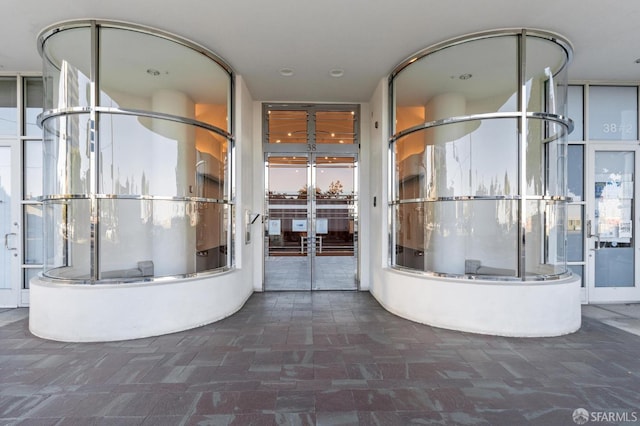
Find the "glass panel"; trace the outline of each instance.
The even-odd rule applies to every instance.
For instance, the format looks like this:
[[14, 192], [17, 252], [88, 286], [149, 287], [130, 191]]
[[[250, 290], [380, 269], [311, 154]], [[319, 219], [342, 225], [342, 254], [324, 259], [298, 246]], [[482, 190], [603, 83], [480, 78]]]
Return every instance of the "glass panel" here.
[[356, 165], [354, 157], [343, 157], [317, 156], [315, 165], [316, 180], [315, 227], [315, 253], [313, 273], [313, 289], [321, 290], [342, 289], [355, 289], [357, 284], [355, 279], [356, 267], [356, 241], [357, 237], [356, 212]]
[[291, 111], [271, 110], [267, 112], [268, 128], [268, 143], [308, 143], [308, 129], [308, 115], [307, 111]]
[[539, 196], [541, 195], [566, 196], [566, 178], [567, 156], [566, 129], [564, 125], [540, 119], [527, 119], [526, 175], [527, 189], [527, 195]]
[[100, 238], [99, 242], [100, 264], [100, 279], [139, 279], [143, 277], [156, 277], [188, 274], [227, 266], [226, 262], [228, 218], [224, 204], [155, 200], [104, 199], [99, 201], [100, 213]]
[[43, 177], [43, 145], [41, 140], [26, 140], [24, 143], [24, 175], [23, 180], [24, 184], [24, 200], [30, 200], [42, 195]]
[[23, 289], [29, 289], [30, 287], [30, 281], [31, 279], [36, 277], [42, 272], [42, 268], [26, 268], [22, 271], [24, 271], [23, 284]]
[[102, 28], [100, 42], [100, 81], [101, 85], [100, 106], [137, 109], [170, 114], [199, 120], [228, 131], [228, 110], [230, 87], [230, 75], [214, 61], [197, 51], [164, 38], [148, 34], [120, 29]]
[[396, 128], [395, 133], [421, 123], [450, 117], [493, 112], [517, 111], [517, 37], [498, 37], [471, 41], [450, 47], [429, 55], [413, 63], [398, 74], [394, 81], [394, 87], [396, 115]]
[[25, 88], [24, 117], [24, 135], [30, 137], [42, 138], [42, 129], [37, 124], [37, 117], [43, 111], [44, 95], [44, 90], [42, 78], [25, 78], [24, 81]]
[[269, 157], [267, 161], [267, 219], [265, 234], [265, 269], [264, 276], [265, 290], [310, 290], [311, 272], [309, 250], [312, 240], [308, 238], [310, 234], [308, 208], [308, 157]]
[[[518, 162], [517, 143], [517, 119], [493, 119], [440, 126], [413, 133], [397, 141], [395, 145], [397, 164], [397, 193], [400, 199], [426, 198], [458, 196], [489, 196], [516, 195], [518, 178], [517, 171]], [[500, 152], [500, 161], [496, 162], [495, 152]]]
[[637, 92], [637, 87], [599, 86], [589, 86], [589, 140], [637, 140], [638, 99]]
[[[11, 226], [12, 217], [11, 212], [12, 198], [11, 187], [12, 174], [11, 155], [11, 148], [6, 146], [0, 146], [0, 237], [5, 238], [9, 241], [11, 236], [14, 236]], [[5, 288], [11, 288], [11, 259], [12, 251], [5, 249], [4, 245], [0, 247], [0, 289]], [[4, 244], [4, 240], [0, 243]]]
[[90, 164], [89, 160], [91, 131], [90, 118], [89, 114], [75, 114], [47, 119], [44, 123], [44, 175], [48, 177], [44, 181], [43, 195], [68, 194], [88, 194], [90, 186]]
[[227, 182], [229, 141], [219, 135], [193, 126], [172, 121], [133, 116], [100, 114], [100, 160], [102, 164], [99, 183], [99, 191], [105, 194], [128, 195], [151, 195], [185, 197], [201, 197], [219, 199], [228, 199], [229, 195]]
[[566, 66], [568, 59], [565, 50], [554, 41], [529, 35], [526, 39], [526, 56], [525, 61], [526, 67], [525, 74], [527, 104], [526, 108], [528, 112], [546, 112], [566, 116], [567, 67]]
[[595, 224], [594, 230], [597, 237], [595, 255], [595, 287], [634, 287], [634, 231], [633, 227], [635, 154], [631, 151], [596, 151], [595, 156]]
[[45, 253], [44, 275], [54, 278], [86, 280], [90, 279], [91, 250], [90, 225], [90, 201], [86, 199], [74, 199], [57, 202], [47, 202], [44, 206], [44, 225]]
[[329, 144], [333, 143], [344, 144], [354, 144], [356, 139], [355, 131], [355, 111], [318, 111], [315, 115], [316, 122], [315, 123], [315, 133], [316, 143], [321, 144]]
[[517, 200], [474, 200], [473, 201], [408, 203], [396, 206], [396, 259], [398, 265], [437, 273], [463, 275], [463, 274], [513, 277], [517, 275]]
[[569, 141], [584, 141], [584, 86], [568, 86], [568, 117], [574, 121], [574, 130], [569, 136]]
[[89, 28], [75, 28], [57, 32], [49, 37], [44, 45], [43, 58], [45, 97], [44, 108], [48, 110], [68, 107], [89, 106], [91, 97], [91, 83], [90, 79], [91, 49], [90, 43], [91, 37]]
[[17, 84], [15, 78], [0, 78], [0, 135], [7, 135], [16, 136], [18, 131], [17, 122], [18, 118], [17, 107]]
[[584, 145], [568, 145], [568, 173], [567, 177], [568, 181], [568, 196], [571, 197], [574, 202], [579, 202], [584, 200]]
[[24, 239], [24, 264], [33, 265], [44, 264], [43, 245], [43, 209], [41, 204], [24, 204]]
[[567, 242], [567, 260], [571, 262], [578, 262], [584, 260], [584, 229], [583, 225], [584, 221], [584, 205], [568, 204], [568, 219]]
[[526, 202], [527, 214], [524, 239], [526, 243], [525, 252], [525, 276], [534, 278], [541, 276], [561, 274], [566, 272], [565, 229], [566, 208], [565, 204], [534, 200]]

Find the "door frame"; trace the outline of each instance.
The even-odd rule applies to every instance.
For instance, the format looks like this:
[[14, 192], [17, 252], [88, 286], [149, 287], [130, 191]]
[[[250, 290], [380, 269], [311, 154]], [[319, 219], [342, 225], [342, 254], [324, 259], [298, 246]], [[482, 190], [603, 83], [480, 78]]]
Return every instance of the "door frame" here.
[[354, 255], [356, 266], [354, 273], [354, 287], [345, 290], [360, 290], [359, 274], [360, 252], [358, 245], [358, 215], [359, 209], [358, 205], [359, 199], [358, 153], [343, 150], [333, 151], [330, 147], [317, 151], [312, 151], [296, 145], [291, 151], [283, 152], [264, 152], [264, 188], [265, 200], [263, 209], [264, 227], [263, 258], [262, 291], [270, 291], [266, 287], [266, 260], [268, 253], [269, 215], [269, 199], [268, 195], [269, 189], [269, 157], [306, 157], [306, 185], [310, 194], [307, 198], [306, 206], [307, 212], [306, 216], [308, 234], [311, 238], [307, 239], [306, 244], [309, 261], [309, 286], [301, 291], [327, 290], [323, 288], [317, 288], [315, 284], [315, 276], [317, 249], [316, 222], [318, 212], [315, 195], [317, 180], [317, 165], [316, 158], [324, 156], [336, 156], [353, 158], [354, 164], [354, 190], [355, 196], [354, 205]]
[[[640, 189], [639, 181], [640, 175], [640, 148], [639, 144], [610, 142], [592, 142], [586, 145], [586, 170], [585, 189], [586, 193], [585, 232], [585, 244], [586, 258], [585, 272], [586, 280], [585, 285], [586, 299], [587, 303], [620, 303], [640, 300], [640, 248], [639, 239], [640, 235], [638, 227], [640, 223], [639, 219], [638, 204]], [[634, 152], [634, 177], [633, 200], [631, 218], [632, 222], [634, 263], [634, 287], [595, 287], [595, 266], [596, 261], [594, 252], [598, 239], [594, 230], [590, 230], [589, 224], [595, 225], [595, 211], [596, 207], [595, 192], [595, 154], [602, 151], [617, 152], [623, 151]]]
[[2, 247], [1, 250], [7, 250], [6, 245], [11, 247], [9, 259], [9, 276], [11, 288], [0, 290], [0, 308], [13, 308], [21, 306], [22, 284], [21, 274], [22, 270], [22, 244], [23, 238], [21, 222], [21, 167], [19, 143], [18, 139], [0, 139], [0, 147], [5, 148], [9, 148], [11, 171], [11, 197], [9, 209], [10, 213], [8, 229], [11, 232], [0, 234]]

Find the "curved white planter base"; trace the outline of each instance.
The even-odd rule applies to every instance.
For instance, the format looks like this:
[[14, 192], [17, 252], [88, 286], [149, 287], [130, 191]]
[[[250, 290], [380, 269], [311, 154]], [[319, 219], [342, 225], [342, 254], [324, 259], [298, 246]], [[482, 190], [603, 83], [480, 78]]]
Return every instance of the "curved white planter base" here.
[[34, 335], [47, 339], [69, 342], [101, 342], [134, 339], [162, 335], [202, 326], [230, 316], [241, 308], [253, 292], [251, 286], [241, 284], [240, 274], [232, 272], [212, 276], [165, 281], [102, 285], [74, 285], [53, 283], [36, 278], [30, 281], [30, 301], [29, 328]]
[[381, 279], [372, 286], [371, 293], [385, 309], [396, 315], [416, 322], [447, 329], [491, 335], [522, 337], [547, 337], [563, 335], [577, 331], [581, 324], [580, 277], [576, 276], [561, 280], [538, 282], [513, 282], [438, 278], [409, 274], [385, 268]]

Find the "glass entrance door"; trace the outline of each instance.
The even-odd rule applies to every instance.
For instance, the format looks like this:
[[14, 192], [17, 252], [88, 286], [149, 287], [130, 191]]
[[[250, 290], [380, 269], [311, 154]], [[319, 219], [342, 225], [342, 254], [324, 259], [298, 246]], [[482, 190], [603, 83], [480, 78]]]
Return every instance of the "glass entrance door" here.
[[587, 222], [588, 271], [587, 290], [589, 302], [622, 302], [640, 299], [640, 287], [638, 283], [638, 261], [636, 253], [638, 249], [636, 233], [637, 216], [635, 204], [637, 189], [634, 178], [638, 175], [637, 165], [638, 150], [635, 146], [606, 144], [606, 146], [594, 144], [589, 150], [590, 202], [590, 210]]
[[17, 155], [17, 151], [12, 142], [0, 142], [0, 234], [2, 238], [0, 250], [0, 307], [17, 307], [20, 284], [20, 275], [19, 252], [20, 236], [17, 209], [18, 201], [17, 178], [11, 164], [18, 164], [19, 159]]
[[269, 290], [356, 290], [357, 286], [357, 159], [353, 154], [336, 156], [321, 153], [277, 154], [266, 154], [266, 180], [264, 289]]

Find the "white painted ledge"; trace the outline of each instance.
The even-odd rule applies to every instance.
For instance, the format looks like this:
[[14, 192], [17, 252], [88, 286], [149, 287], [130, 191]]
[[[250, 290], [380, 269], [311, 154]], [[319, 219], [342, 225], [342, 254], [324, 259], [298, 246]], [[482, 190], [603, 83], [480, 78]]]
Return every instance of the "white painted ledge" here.
[[37, 278], [30, 280], [30, 299], [29, 328], [34, 335], [47, 339], [69, 342], [96, 342], [126, 340], [161, 335], [185, 330], [208, 324], [230, 316], [241, 308], [253, 292], [252, 288], [241, 280], [242, 275], [234, 271], [217, 275], [164, 281], [101, 285], [77, 285], [53, 283]]
[[442, 328], [468, 332], [492, 335], [522, 337], [547, 337], [563, 335], [577, 331], [581, 325], [580, 277], [574, 275], [568, 279], [536, 282], [510, 282], [440, 278], [406, 273], [391, 269], [383, 269], [381, 277], [370, 290], [373, 295], [384, 308], [401, 317], [420, 323]]

